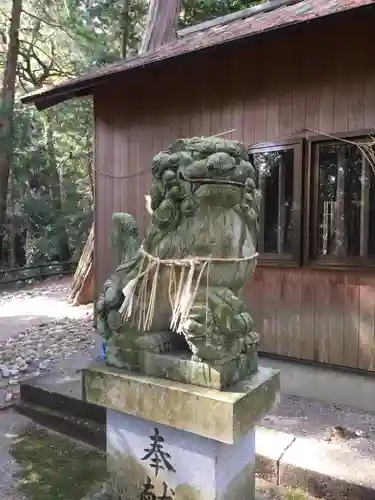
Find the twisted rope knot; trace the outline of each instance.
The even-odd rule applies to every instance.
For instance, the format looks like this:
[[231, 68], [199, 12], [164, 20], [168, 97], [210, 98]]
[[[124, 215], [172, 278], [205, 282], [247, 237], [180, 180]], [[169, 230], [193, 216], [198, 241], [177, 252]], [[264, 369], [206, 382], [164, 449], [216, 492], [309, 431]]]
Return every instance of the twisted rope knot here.
[[193, 264], [201, 264], [213, 262], [222, 263], [226, 263], [231, 262], [233, 263], [251, 260], [253, 260], [258, 256], [258, 252], [246, 257], [232, 258], [220, 258], [208, 256], [203, 257], [195, 256], [179, 259], [174, 258], [170, 259], [165, 259], [158, 257], [154, 256], [146, 251], [141, 246], [139, 252], [141, 253], [150, 260], [155, 262], [159, 262], [164, 265], [169, 266], [185, 266], [189, 267]]
[[[124, 301], [119, 310], [123, 320], [129, 320], [133, 314], [133, 306], [136, 287], [140, 282], [138, 301], [139, 308], [138, 325], [139, 330], [147, 331], [151, 329], [155, 307], [157, 287], [161, 265], [170, 267], [168, 294], [172, 310], [172, 316], [170, 326], [171, 330], [182, 334], [182, 325], [188, 317], [196, 296], [205, 271], [206, 271], [206, 311], [208, 311], [208, 298], [210, 267], [212, 263], [238, 263], [257, 259], [258, 253], [244, 257], [233, 258], [201, 257], [195, 256], [179, 259], [165, 259], [151, 255], [141, 247], [140, 252], [143, 256], [138, 275], [123, 288]], [[147, 297], [147, 286], [149, 281], [150, 273], [155, 268], [151, 286], [150, 297]], [[193, 290], [193, 281], [196, 268], [202, 264]], [[178, 284], [177, 283], [175, 267], [182, 267]], [[206, 331], [207, 329], [207, 313], [206, 315]]]

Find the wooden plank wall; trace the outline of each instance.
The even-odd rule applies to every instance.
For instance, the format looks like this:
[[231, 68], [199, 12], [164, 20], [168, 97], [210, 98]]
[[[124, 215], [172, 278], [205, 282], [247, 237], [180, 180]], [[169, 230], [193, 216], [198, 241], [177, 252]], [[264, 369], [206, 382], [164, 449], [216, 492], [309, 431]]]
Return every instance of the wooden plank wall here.
[[[235, 128], [235, 132], [228, 136], [251, 145], [257, 142], [288, 138], [307, 129], [325, 133], [337, 133], [375, 127], [375, 69], [367, 55], [372, 40], [373, 18], [359, 16], [343, 23], [339, 18], [326, 21], [319, 26], [313, 23], [262, 38], [258, 37], [238, 45], [159, 66], [136, 77], [130, 76], [112, 87], [105, 86], [95, 97], [96, 129], [96, 282], [98, 290], [112, 268], [108, 237], [113, 211], [126, 211], [135, 215], [142, 235], [149, 222], [144, 206], [144, 197], [151, 184], [150, 163], [151, 157], [177, 137], [215, 134]], [[375, 291], [375, 275], [313, 270], [258, 267], [255, 277], [247, 286], [247, 296], [256, 327], [262, 336], [262, 350], [272, 353], [373, 371], [375, 367], [374, 307]], [[351, 36], [339, 36], [348, 32]]]
[[247, 284], [246, 294], [250, 310], [253, 316], [255, 328], [262, 336], [261, 351], [299, 359], [310, 360], [364, 370], [375, 371], [375, 336], [374, 332], [375, 282], [374, 276], [367, 276], [351, 273], [305, 269], [279, 269], [258, 267], [253, 280]]

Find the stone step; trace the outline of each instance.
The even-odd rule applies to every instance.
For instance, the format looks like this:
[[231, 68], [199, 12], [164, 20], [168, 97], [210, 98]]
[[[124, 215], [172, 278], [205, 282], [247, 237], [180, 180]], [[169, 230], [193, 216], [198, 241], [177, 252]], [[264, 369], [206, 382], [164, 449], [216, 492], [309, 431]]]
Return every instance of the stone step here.
[[14, 407], [20, 413], [47, 427], [102, 449], [105, 449], [105, 427], [106, 417], [105, 408], [87, 403], [82, 399], [81, 380], [80, 374], [70, 378], [47, 375], [21, 384], [20, 391], [20, 400]]
[[258, 477], [283, 487], [300, 488], [310, 494], [319, 498], [326, 498], [352, 500], [375, 500], [375, 461], [373, 460], [375, 448], [375, 443], [364, 441], [360, 449], [351, 448], [346, 442], [328, 442], [324, 440], [311, 437], [301, 437], [258, 426], [256, 430], [256, 473]]
[[68, 377], [60, 378], [56, 376], [45, 376], [21, 383], [20, 392], [20, 398], [22, 402], [33, 404], [74, 417], [78, 419], [86, 420], [100, 424], [105, 424], [105, 408], [85, 402], [82, 397], [82, 389], [81, 378], [80, 374], [73, 377]]
[[26, 403], [21, 400], [13, 407], [17, 412], [46, 427], [52, 430], [81, 441], [101, 450], [105, 450], [106, 437], [105, 432], [105, 424], [101, 424], [85, 419], [80, 419], [59, 411], [52, 410], [44, 406], [40, 406], [32, 403]]
[[375, 413], [374, 380], [374, 373], [368, 372], [357, 373], [335, 367], [331, 367], [324, 364], [310, 364], [290, 359], [282, 359], [271, 357], [270, 355], [262, 354], [259, 361], [262, 366], [272, 368], [280, 371], [281, 379], [281, 391], [285, 394], [292, 395], [304, 398], [314, 399], [329, 405], [336, 404], [342, 406], [346, 406], [366, 412]]

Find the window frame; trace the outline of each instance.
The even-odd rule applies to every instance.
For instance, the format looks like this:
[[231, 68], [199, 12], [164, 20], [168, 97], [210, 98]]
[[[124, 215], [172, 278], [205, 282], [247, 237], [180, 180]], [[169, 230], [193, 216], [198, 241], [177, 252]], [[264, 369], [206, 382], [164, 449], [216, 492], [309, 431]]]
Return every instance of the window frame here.
[[369, 136], [374, 134], [374, 130], [370, 131], [365, 130], [354, 133], [347, 133], [335, 134], [335, 137], [320, 136], [307, 137], [306, 158], [306, 166], [303, 182], [305, 187], [304, 204], [304, 213], [305, 211], [304, 224], [305, 228], [303, 234], [303, 259], [302, 266], [318, 269], [362, 270], [363, 269], [375, 268], [375, 257], [356, 257], [350, 256], [346, 258], [329, 256], [322, 256], [318, 255], [318, 230], [317, 232], [319, 217], [319, 147], [340, 144], [340, 141], [334, 137], [357, 141], [364, 141], [369, 140]]
[[[292, 253], [267, 253], [259, 251], [258, 266], [300, 267], [302, 263], [302, 203], [303, 197], [302, 180], [304, 149], [304, 138], [296, 138], [282, 141], [264, 142], [252, 145], [247, 148], [248, 154], [261, 153], [286, 150], [291, 149], [294, 151], [293, 178], [293, 195], [292, 228]], [[264, 229], [260, 219], [260, 225], [259, 240]], [[261, 203], [261, 212], [262, 210], [262, 202]]]

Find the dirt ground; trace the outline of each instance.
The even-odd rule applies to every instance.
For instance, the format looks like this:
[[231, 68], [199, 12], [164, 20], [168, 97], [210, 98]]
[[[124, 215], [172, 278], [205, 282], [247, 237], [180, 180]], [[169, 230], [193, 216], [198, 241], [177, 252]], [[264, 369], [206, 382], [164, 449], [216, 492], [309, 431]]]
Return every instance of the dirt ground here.
[[71, 277], [65, 277], [60, 280], [48, 280], [40, 284], [29, 286], [19, 290], [13, 289], [0, 289], [0, 341], [8, 338], [23, 329], [64, 318], [81, 318], [92, 312], [92, 305], [84, 306], [74, 307], [65, 300], [70, 290], [71, 281]]

